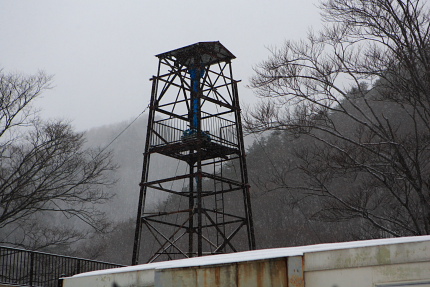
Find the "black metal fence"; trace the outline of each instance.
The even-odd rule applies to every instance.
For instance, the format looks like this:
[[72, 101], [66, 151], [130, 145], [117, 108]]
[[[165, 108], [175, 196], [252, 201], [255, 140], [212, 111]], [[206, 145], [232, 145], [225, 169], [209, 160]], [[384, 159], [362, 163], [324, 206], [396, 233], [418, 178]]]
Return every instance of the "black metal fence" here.
[[59, 278], [64, 277], [71, 276], [79, 273], [97, 270], [119, 267], [124, 266], [115, 264], [66, 256], [57, 255], [41, 252], [31, 251], [14, 248], [0, 246], [0, 283], [24, 286], [30, 286], [57, 287]]

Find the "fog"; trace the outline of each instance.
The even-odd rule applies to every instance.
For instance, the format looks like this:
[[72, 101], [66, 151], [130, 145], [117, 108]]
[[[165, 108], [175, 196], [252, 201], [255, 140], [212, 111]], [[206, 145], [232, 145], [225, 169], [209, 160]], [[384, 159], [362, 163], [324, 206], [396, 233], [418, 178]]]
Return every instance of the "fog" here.
[[0, 47], [0, 67], [9, 72], [34, 73], [41, 69], [54, 76], [53, 88], [37, 103], [45, 118], [60, 118], [70, 120], [76, 129], [83, 130], [135, 118], [148, 105], [150, 90], [149, 78], [156, 73], [157, 59], [154, 55], [201, 41], [219, 41], [237, 57], [233, 64], [235, 78], [242, 80], [239, 91], [242, 102], [255, 102], [252, 91], [246, 87], [249, 78], [253, 73], [253, 67], [268, 56], [270, 47], [281, 45], [285, 40], [303, 38], [311, 26], [316, 27], [321, 23], [316, 0], [294, 1], [290, 0], [260, 1], [199, 1], [195, 0], [177, 1], [116, 1], [112, 0], [100, 1], [65, 1], [45, 0], [33, 1], [15, 0], [0, 2], [0, 33], [2, 41]]

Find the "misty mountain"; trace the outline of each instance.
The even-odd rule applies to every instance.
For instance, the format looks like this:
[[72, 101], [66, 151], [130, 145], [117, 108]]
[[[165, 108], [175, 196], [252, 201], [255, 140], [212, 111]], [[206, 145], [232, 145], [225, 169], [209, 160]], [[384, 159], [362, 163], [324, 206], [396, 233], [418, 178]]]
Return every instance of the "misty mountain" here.
[[[147, 115], [143, 114], [139, 119], [132, 123], [132, 120], [109, 125], [93, 128], [86, 132], [87, 146], [106, 148], [113, 153], [113, 159], [118, 165], [118, 169], [113, 175], [117, 181], [115, 185], [110, 187], [110, 191], [114, 196], [111, 202], [101, 207], [107, 214], [110, 219], [116, 221], [123, 221], [136, 216], [138, 199], [139, 199], [139, 184], [141, 177], [147, 125]], [[169, 159], [163, 158], [151, 157], [151, 172], [161, 174], [172, 172], [174, 168], [169, 162]], [[165, 199], [155, 195], [147, 199], [155, 206], [161, 201]]]

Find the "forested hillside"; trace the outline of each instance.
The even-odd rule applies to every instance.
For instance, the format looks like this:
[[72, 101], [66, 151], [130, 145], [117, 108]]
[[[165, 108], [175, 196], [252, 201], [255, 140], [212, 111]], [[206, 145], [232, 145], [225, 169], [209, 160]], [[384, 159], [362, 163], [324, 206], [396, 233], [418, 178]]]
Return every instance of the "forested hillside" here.
[[[258, 66], [252, 85], [262, 100], [247, 116], [246, 125], [249, 130], [255, 132], [278, 130], [292, 149], [292, 162], [279, 163], [274, 159], [273, 171], [260, 181], [265, 190], [285, 190], [301, 203], [300, 207], [308, 212], [312, 207], [311, 218], [322, 222], [349, 223], [355, 225], [346, 232], [357, 238], [422, 235], [430, 233], [430, 188], [429, 179], [430, 111], [429, 10], [426, 1], [352, 1], [333, 0], [322, 2], [320, 6], [325, 21], [325, 28], [310, 34], [302, 41], [288, 41], [281, 47], [273, 50], [271, 56]], [[297, 176], [302, 179], [297, 181], [291, 180]]]

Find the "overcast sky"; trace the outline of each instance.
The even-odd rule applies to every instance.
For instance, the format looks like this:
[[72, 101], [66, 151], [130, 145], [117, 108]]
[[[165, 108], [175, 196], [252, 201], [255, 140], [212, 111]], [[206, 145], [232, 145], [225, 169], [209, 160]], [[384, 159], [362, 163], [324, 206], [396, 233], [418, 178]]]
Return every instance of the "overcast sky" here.
[[241, 102], [255, 102], [252, 91], [245, 87], [253, 73], [252, 67], [269, 56], [268, 47], [281, 45], [286, 39], [303, 39], [311, 26], [317, 30], [321, 22], [316, 0], [274, 0], [270, 1], [236, 0], [219, 0], [215, 1], [197, 0], [62, 0], [0, 0], [0, 68], [7, 72], [20, 72], [30, 74], [42, 70], [54, 76], [54, 88], [37, 101], [45, 118], [59, 118], [71, 120], [76, 129], [82, 131], [90, 128], [133, 119], [148, 105], [150, 94], [150, 78], [157, 70], [157, 59], [154, 55], [202, 41], [219, 41], [237, 57], [232, 63], [235, 78], [243, 80], [238, 90]]

